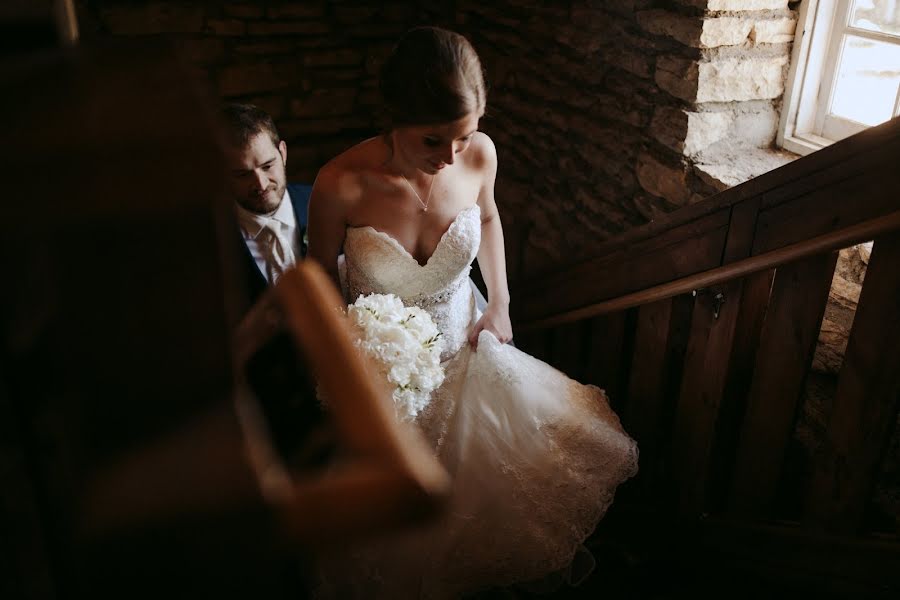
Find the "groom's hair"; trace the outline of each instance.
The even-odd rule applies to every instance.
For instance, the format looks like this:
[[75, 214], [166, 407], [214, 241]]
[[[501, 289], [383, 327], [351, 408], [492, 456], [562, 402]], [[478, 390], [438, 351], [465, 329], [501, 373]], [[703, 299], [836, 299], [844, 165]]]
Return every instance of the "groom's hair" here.
[[265, 132], [270, 138], [274, 146], [278, 146], [281, 140], [274, 122], [271, 116], [263, 110], [253, 104], [239, 103], [226, 103], [223, 108], [222, 112], [229, 142], [237, 146], [245, 146], [253, 136]]

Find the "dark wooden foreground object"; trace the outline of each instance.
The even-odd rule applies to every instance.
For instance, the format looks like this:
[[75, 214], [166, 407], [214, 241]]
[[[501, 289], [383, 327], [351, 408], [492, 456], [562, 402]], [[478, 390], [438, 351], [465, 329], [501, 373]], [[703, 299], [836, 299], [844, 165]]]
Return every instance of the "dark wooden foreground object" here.
[[[323, 271], [311, 262], [287, 272], [255, 307], [249, 307], [239, 277], [239, 233], [224, 189], [225, 171], [215, 117], [217, 103], [166, 48], [144, 43], [37, 53], [0, 68], [0, 111], [16, 117], [5, 124], [0, 163], [9, 170], [0, 251], [4, 277], [0, 308], [0, 598], [162, 598], [303, 598], [307, 593], [302, 552], [318, 544], [340, 544], [385, 528], [394, 528], [439, 514], [450, 485], [446, 474], [415, 433], [398, 426], [386, 394], [366, 369], [337, 310], [340, 297]], [[299, 401], [318, 406], [312, 375], [330, 401], [330, 413], [311, 425], [306, 411], [286, 406], [277, 412], [281, 432], [297, 431], [298, 443], [273, 443], [272, 411], [251, 379], [252, 361], [277, 341], [287, 346], [287, 377], [299, 383]], [[322, 469], [322, 456], [342, 455], [339, 467]]]

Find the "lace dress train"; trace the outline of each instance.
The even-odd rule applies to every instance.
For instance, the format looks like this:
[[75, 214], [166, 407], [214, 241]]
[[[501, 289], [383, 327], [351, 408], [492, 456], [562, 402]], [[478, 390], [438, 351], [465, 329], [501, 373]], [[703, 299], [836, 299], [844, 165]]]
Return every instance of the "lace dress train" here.
[[501, 345], [490, 332], [481, 332], [476, 352], [465, 341], [479, 315], [467, 277], [480, 242], [480, 220], [477, 206], [462, 210], [441, 239], [434, 255], [422, 266], [393, 238], [370, 227], [348, 229], [345, 247], [347, 285], [352, 300], [362, 293], [395, 293], [407, 304], [416, 304], [429, 312], [443, 333], [445, 380], [416, 422], [453, 478], [454, 486], [449, 509], [441, 519], [427, 527], [388, 536], [357, 547], [341, 556], [324, 557], [318, 566], [319, 597], [453, 598], [482, 589], [536, 579], [567, 566], [612, 502], [616, 487], [637, 470], [637, 445], [625, 433], [601, 389], [575, 382], [559, 371], [509, 345]]

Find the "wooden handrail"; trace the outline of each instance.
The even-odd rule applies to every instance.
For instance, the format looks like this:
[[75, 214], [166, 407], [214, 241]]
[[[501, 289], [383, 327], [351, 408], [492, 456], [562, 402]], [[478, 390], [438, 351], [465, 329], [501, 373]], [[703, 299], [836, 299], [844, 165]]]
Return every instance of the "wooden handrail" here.
[[719, 284], [804, 258], [867, 241], [885, 233], [900, 230], [900, 210], [888, 215], [869, 220], [846, 228], [729, 264], [649, 288], [548, 317], [517, 324], [517, 331], [528, 332], [630, 308], [683, 294], [701, 288]]

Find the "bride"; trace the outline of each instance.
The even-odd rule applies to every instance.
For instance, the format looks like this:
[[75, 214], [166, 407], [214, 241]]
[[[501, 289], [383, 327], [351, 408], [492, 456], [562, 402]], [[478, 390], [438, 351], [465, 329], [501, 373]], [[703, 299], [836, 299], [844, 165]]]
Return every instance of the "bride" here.
[[[381, 88], [388, 125], [386, 134], [357, 144], [325, 165], [315, 181], [309, 208], [309, 257], [320, 262], [338, 284], [343, 278], [350, 303], [361, 294], [390, 293], [429, 312], [442, 333], [445, 380], [416, 422], [455, 482], [446, 516], [433, 525], [380, 539], [321, 561], [318, 570], [319, 594], [334, 597], [451, 598], [487, 588], [534, 580], [566, 568], [611, 503], [617, 486], [637, 471], [637, 446], [622, 429], [602, 390], [575, 382], [548, 365], [506, 344], [512, 339], [502, 230], [494, 197], [497, 156], [492, 140], [477, 128], [487, 103], [482, 68], [474, 49], [462, 35], [428, 26], [407, 32], [383, 67]], [[476, 255], [489, 293], [483, 314], [477, 309], [469, 281], [470, 266]], [[337, 259], [343, 247], [343, 273]]]

